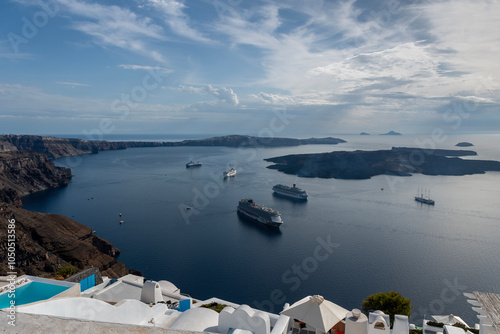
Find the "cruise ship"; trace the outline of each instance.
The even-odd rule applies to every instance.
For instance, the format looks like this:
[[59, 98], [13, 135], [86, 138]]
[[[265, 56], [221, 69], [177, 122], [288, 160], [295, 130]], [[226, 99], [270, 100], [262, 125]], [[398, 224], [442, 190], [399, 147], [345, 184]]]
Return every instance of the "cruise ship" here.
[[226, 171], [223, 172], [224, 179], [225, 178], [226, 178], [230, 177], [235, 176], [237, 172], [235, 168], [231, 168], [230, 170]]
[[307, 200], [308, 195], [306, 191], [299, 188], [298, 189], [294, 183], [292, 187], [280, 184], [276, 184], [273, 188], [274, 193], [291, 198], [296, 199], [303, 200]]
[[279, 212], [275, 210], [259, 205], [251, 199], [246, 198], [240, 200], [237, 208], [237, 212], [251, 219], [266, 225], [274, 227], [278, 227], [282, 225], [283, 221], [282, 220]]
[[202, 166], [202, 163], [199, 161], [190, 161], [190, 162], [186, 164], [186, 168], [197, 167]]

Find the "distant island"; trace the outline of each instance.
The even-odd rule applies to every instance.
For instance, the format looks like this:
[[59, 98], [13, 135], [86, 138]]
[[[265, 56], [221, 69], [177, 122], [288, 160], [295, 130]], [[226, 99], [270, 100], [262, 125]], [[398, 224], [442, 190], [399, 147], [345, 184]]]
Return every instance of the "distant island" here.
[[360, 135], [370, 135], [370, 134], [365, 132], [361, 132]]
[[461, 147], [468, 147], [475, 146], [471, 143], [467, 142], [460, 142], [458, 143], [454, 146]]
[[484, 173], [488, 171], [500, 171], [500, 162], [495, 161], [460, 159], [459, 156], [473, 156], [478, 154], [474, 151], [460, 150], [428, 150], [417, 148], [394, 147], [390, 150], [368, 151], [360, 151], [348, 152], [344, 151], [327, 153], [290, 155], [266, 159], [264, 160], [274, 164], [266, 167], [301, 177], [312, 177], [346, 179], [368, 179], [374, 176], [384, 174], [402, 176], [411, 176], [414, 172], [429, 175], [460, 175]]
[[389, 132], [382, 134], [379, 135], [400, 135], [402, 134], [394, 131], [390, 131]]
[[329, 137], [321, 138], [298, 139], [292, 138], [268, 137], [261, 137], [237, 135], [228, 135], [230, 136], [225, 136], [196, 140], [186, 140], [179, 142], [167, 142], [162, 146], [217, 146], [240, 147], [250, 146], [253, 147], [278, 147], [293, 146], [319, 144], [334, 145], [347, 142], [346, 141], [338, 138]]

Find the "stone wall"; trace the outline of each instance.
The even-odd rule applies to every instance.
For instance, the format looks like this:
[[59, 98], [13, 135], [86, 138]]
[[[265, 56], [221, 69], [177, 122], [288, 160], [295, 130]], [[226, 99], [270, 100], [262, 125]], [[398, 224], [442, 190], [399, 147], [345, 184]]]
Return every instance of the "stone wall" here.
[[95, 285], [99, 285], [99, 284], [103, 283], [103, 281], [99, 268], [95, 267], [91, 267], [77, 273], [66, 279], [65, 280], [65, 281], [77, 283], [90, 276], [95, 273]]

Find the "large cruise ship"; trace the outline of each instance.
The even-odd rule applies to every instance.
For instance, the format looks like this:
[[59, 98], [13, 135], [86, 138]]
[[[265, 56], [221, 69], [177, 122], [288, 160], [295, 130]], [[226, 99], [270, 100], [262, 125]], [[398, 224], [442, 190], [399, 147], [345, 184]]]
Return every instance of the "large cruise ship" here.
[[294, 183], [292, 187], [280, 184], [277, 184], [272, 188], [275, 193], [284, 196], [296, 199], [305, 200], [307, 200], [308, 195], [306, 191], [299, 188], [298, 189]]
[[279, 212], [275, 210], [259, 205], [251, 199], [246, 198], [240, 200], [237, 208], [238, 212], [243, 215], [256, 221], [269, 226], [278, 227], [283, 223]]

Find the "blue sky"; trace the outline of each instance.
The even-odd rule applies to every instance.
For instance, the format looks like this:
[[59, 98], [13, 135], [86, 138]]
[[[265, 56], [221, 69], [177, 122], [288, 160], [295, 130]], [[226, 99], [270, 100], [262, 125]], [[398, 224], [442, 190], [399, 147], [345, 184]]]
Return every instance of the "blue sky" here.
[[393, 130], [405, 133], [430, 133], [438, 128], [446, 132], [497, 132], [500, 128], [499, 102], [500, 2], [463, 0], [443, 1], [333, 1], [165, 0], [8, 0], [0, 2], [0, 133], [49, 134], [163, 134], [180, 133], [273, 135], [278, 136], [369, 132], [381, 133]]

